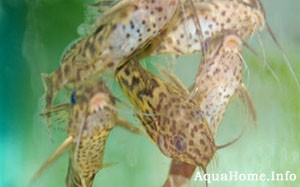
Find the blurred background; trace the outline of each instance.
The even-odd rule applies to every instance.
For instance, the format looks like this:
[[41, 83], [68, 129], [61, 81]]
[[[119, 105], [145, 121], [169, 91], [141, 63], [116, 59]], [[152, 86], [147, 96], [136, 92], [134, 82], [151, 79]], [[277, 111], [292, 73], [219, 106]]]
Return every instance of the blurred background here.
[[[82, 31], [80, 24], [86, 21], [84, 17], [86, 9], [84, 0], [30, 0], [26, 2], [21, 0], [0, 0], [0, 94], [0, 187], [21, 187], [27, 185], [31, 176], [60, 144], [66, 136], [63, 132], [56, 130], [49, 134], [44, 122], [39, 116], [42, 105], [41, 97], [44, 89], [40, 76], [42, 72], [50, 73], [57, 68], [63, 51], [70, 42], [77, 38]], [[297, 175], [297, 180], [293, 182], [284, 181], [274, 182], [216, 182], [209, 184], [210, 187], [231, 186], [300, 186], [300, 146], [300, 90], [297, 86], [280, 52], [266, 31], [262, 31], [261, 36], [264, 46], [260, 46], [256, 35], [248, 42], [263, 56], [264, 50], [266, 58], [258, 58], [246, 50], [244, 54], [248, 67], [249, 72], [245, 72], [245, 81], [253, 98], [258, 114], [258, 126], [249, 128], [240, 141], [224, 150], [220, 150], [208, 168], [208, 173], [219, 173], [231, 171], [237, 171], [241, 173], [264, 173], [268, 176], [272, 171], [285, 174], [286, 170]], [[137, 187], [141, 186], [152, 187], [161, 186], [167, 176], [170, 159], [165, 157], [149, 140], [146, 136], [138, 136], [130, 134], [122, 129], [116, 128], [112, 132], [109, 138], [105, 155], [105, 163], [117, 162], [114, 166], [101, 170], [96, 177], [94, 186]], [[300, 14], [299, 10], [300, 0], [274, 0], [270, 1], [262, 0], [266, 10], [267, 18], [277, 38], [286, 52], [299, 80], [300, 78]], [[247, 121], [240, 102], [235, 98], [227, 111], [216, 141], [218, 145], [222, 144], [239, 134], [241, 128], [245, 125], [251, 125]], [[64, 186], [65, 177], [67, 172], [68, 156], [64, 154], [44, 172], [34, 185], [42, 187]], [[187, 86], [191, 85], [198, 66], [199, 56], [180, 57], [175, 66], [174, 72]], [[276, 81], [269, 69], [262, 63], [264, 59], [268, 62], [280, 81]], [[204, 186], [205, 182], [193, 181], [190, 186]], [[116, 85], [114, 91], [116, 95], [123, 95]], [[130, 115], [123, 111], [122, 116]], [[126, 107], [120, 106], [125, 111]]]

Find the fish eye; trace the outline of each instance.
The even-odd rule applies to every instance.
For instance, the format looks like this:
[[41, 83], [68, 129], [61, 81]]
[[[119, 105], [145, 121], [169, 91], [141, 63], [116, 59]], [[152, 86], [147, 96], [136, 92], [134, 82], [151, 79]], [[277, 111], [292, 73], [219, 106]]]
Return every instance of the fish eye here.
[[186, 148], [185, 143], [183, 137], [179, 136], [175, 136], [174, 139], [174, 143], [176, 148], [179, 152], [183, 152], [185, 149]]
[[71, 94], [71, 99], [70, 97], [71, 104], [72, 106], [76, 104], [76, 90], [73, 90]]

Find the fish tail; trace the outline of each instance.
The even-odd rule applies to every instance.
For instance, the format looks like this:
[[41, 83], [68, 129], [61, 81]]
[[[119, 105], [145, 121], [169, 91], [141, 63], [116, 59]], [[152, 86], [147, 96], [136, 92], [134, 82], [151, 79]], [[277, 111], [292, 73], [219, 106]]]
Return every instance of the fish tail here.
[[173, 159], [172, 158], [171, 166], [170, 168], [168, 177], [163, 186], [164, 187], [186, 186], [189, 186], [191, 178], [192, 178], [193, 174], [196, 169], [196, 166]]

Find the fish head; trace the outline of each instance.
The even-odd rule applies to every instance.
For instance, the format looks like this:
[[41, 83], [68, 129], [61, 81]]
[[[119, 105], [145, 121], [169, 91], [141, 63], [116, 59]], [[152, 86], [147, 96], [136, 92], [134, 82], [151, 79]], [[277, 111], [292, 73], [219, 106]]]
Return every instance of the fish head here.
[[210, 161], [213, 157], [215, 153], [216, 149], [213, 136], [210, 130], [207, 122], [204, 116], [198, 108], [195, 103], [189, 100], [183, 99], [179, 102], [172, 102], [169, 106], [174, 109], [168, 110], [159, 118], [158, 123], [163, 123], [157, 130], [158, 134], [155, 141], [156, 141], [158, 146], [162, 153], [169, 157], [174, 158], [183, 162], [199, 166], [205, 170]]
[[220, 61], [224, 61], [224, 59], [226, 59], [230, 61], [231, 60], [223, 57], [228, 57], [236, 55], [240, 58], [242, 58], [241, 54], [242, 52], [243, 43], [241, 38], [240, 37], [235, 31], [231, 30], [227, 30], [223, 33], [217, 34], [217, 35], [213, 37], [206, 40], [205, 43], [205, 55], [201, 63], [205, 63], [208, 65], [216, 64], [216, 62]]
[[72, 109], [71, 110], [71, 117], [69, 126], [69, 130], [78, 135], [79, 132], [82, 132], [81, 136], [91, 134], [111, 123], [106, 123], [111, 120], [112, 120], [115, 114], [114, 107], [114, 100], [110, 92], [107, 88], [102, 80], [92, 80], [90, 81], [85, 81], [74, 90], [71, 95], [70, 99]]

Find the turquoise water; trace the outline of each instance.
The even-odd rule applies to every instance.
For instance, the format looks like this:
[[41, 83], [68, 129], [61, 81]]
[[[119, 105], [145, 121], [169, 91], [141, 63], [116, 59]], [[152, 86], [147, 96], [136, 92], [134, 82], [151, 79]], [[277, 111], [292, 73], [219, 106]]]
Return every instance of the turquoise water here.
[[[84, 0], [38, 0], [25, 2], [14, 0], [1, 0], [0, 5], [0, 61], [1, 65], [0, 108], [0, 187], [20, 187], [28, 184], [29, 179], [38, 168], [59, 145], [64, 138], [64, 133], [57, 131], [52, 132], [54, 142], [51, 141], [45, 125], [38, 115], [41, 108], [41, 103], [40, 99], [43, 92], [43, 87], [39, 73], [52, 71], [58, 67], [62, 51], [70, 42], [78, 37], [77, 29], [84, 19]], [[262, 64], [260, 59], [256, 58], [245, 49], [245, 56], [248, 66], [250, 79], [245, 72], [245, 81], [253, 98], [258, 114], [258, 127], [249, 129], [240, 141], [227, 149], [221, 150], [208, 168], [208, 172], [217, 173], [232, 171], [237, 171], [241, 173], [264, 173], [268, 175], [272, 171], [284, 173], [288, 170], [297, 175], [297, 180], [293, 182], [214, 182], [208, 186], [295, 186], [300, 185], [300, 171], [299, 167], [300, 159], [299, 139], [300, 127], [300, 93], [278, 50], [267, 35], [264, 31], [262, 35], [267, 60], [279, 78], [280, 84], [276, 81], [268, 69]], [[130, 134], [122, 129], [114, 129], [109, 139], [105, 156], [105, 163], [117, 162], [115, 166], [100, 171], [96, 178], [95, 186], [143, 186], [156, 187], [162, 184], [168, 171], [170, 159], [163, 156], [157, 148], [144, 136], [137, 136]], [[278, 38], [287, 52], [298, 78], [300, 78], [300, 43], [299, 12], [300, 2], [296, 0], [285, 2], [279, 0], [273, 1], [263, 1], [271, 25]], [[219, 144], [226, 142], [237, 135], [243, 124], [252, 126], [245, 121], [246, 116], [239, 101], [235, 99], [230, 106], [222, 125], [217, 140]], [[67, 153], [52, 164], [34, 185], [44, 187], [63, 186], [67, 169]], [[191, 84], [198, 65], [198, 57], [181, 57], [175, 67], [175, 72], [187, 86]], [[254, 36], [250, 42], [261, 55], [262, 51]], [[121, 107], [123, 116], [128, 116], [126, 105]], [[204, 182], [192, 182], [190, 186], [204, 186]], [[119, 89], [115, 89], [115, 95], [123, 95]]]

